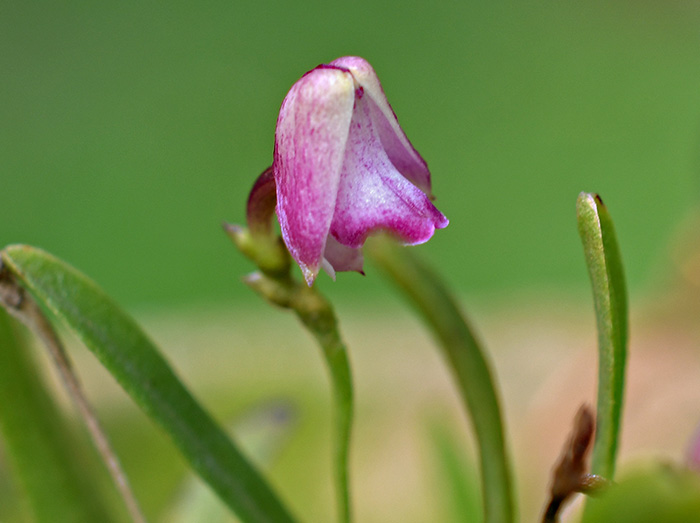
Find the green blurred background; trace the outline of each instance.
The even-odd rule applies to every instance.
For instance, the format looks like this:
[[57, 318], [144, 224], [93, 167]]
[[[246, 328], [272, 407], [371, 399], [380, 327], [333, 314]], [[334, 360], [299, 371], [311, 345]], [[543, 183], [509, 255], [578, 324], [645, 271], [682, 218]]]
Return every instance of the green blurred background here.
[[[20, 242], [38, 245], [66, 259], [97, 280], [122, 304], [158, 306], [247, 300], [252, 296], [237, 281], [251, 266], [232, 247], [219, 226], [222, 221], [242, 222], [246, 193], [259, 172], [271, 163], [276, 115], [286, 91], [306, 70], [342, 55], [359, 54], [373, 63], [406, 133], [431, 166], [438, 206], [452, 222], [422, 249], [461, 291], [485, 292], [544, 287], [582, 288], [587, 282], [575, 225], [574, 204], [580, 190], [599, 192], [613, 210], [632, 287], [636, 290], [652, 279], [675, 225], [698, 197], [700, 165], [700, 10], [694, 2], [489, 2], [369, 1], [350, 2], [130, 1], [114, 4], [86, 1], [64, 3], [8, 1], [0, 5], [0, 243]], [[342, 274], [332, 293], [362, 296], [376, 292], [373, 272], [367, 278]]]
[[[72, 263], [138, 316], [187, 382], [219, 420], [239, 419], [249, 407], [276, 397], [290, 398], [300, 410], [294, 438], [271, 473], [276, 487], [306, 521], [328, 521], [333, 511], [328, 469], [330, 408], [325, 370], [294, 318], [269, 309], [239, 281], [252, 268], [221, 231], [221, 221], [242, 222], [248, 190], [259, 173], [271, 163], [277, 111], [288, 89], [305, 71], [343, 55], [358, 54], [372, 62], [405, 132], [431, 166], [437, 205], [452, 222], [420, 249], [470, 301], [490, 296], [506, 308], [477, 310], [477, 319], [498, 371], [519, 471], [523, 522], [538, 514], [550, 468], [582, 396], [590, 398], [595, 384], [594, 324], [586, 270], [576, 227], [575, 202], [579, 191], [599, 191], [613, 215], [633, 296], [661, 289], [679, 222], [697, 207], [700, 183], [700, 6], [688, 0], [650, 1], [519, 2], [233, 1], [17, 2], [0, 2], [0, 245], [17, 242], [37, 245]], [[425, 435], [436, 424], [469, 450], [469, 432], [443, 365], [418, 324], [395, 303], [386, 309], [376, 301], [387, 289], [371, 266], [366, 277], [342, 273], [335, 284], [323, 274], [317, 282], [338, 306], [352, 354], [358, 393], [355, 483], [360, 521], [447, 521], [434, 470], [435, 452]], [[133, 406], [85, 351], [74, 351], [89, 396], [95, 400], [150, 518], [158, 517], [178, 499], [185, 467], [170, 444]], [[639, 401], [629, 447], [681, 449], [697, 419], [697, 404], [669, 395], [667, 403], [644, 388], [629, 395]], [[651, 374], [641, 373], [640, 385], [681, 382], [680, 373], [697, 368], [696, 344], [663, 341], [652, 331], [632, 334], [633, 342], [648, 342]], [[15, 521], [15, 492], [6, 473], [0, 474], [0, 520]], [[659, 347], [678, 365], [664, 376]], [[555, 296], [542, 302], [521, 298], [533, 292]], [[688, 374], [686, 392], [697, 390], [697, 375]], [[635, 321], [632, 328], [650, 328], [653, 322]], [[659, 419], [656, 438], [648, 420]], [[651, 396], [659, 410], [645, 410]]]

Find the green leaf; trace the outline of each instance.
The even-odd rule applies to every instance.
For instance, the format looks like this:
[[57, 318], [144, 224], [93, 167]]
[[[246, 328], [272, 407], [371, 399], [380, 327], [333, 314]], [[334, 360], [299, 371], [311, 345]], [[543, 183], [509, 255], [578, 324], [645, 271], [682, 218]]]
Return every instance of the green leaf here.
[[447, 427], [441, 424], [433, 423], [430, 428], [430, 436], [437, 460], [438, 472], [442, 496], [442, 505], [446, 507], [446, 521], [481, 523], [483, 519], [477, 473], [474, 466], [466, 458], [463, 451]]
[[439, 278], [421, 262], [412, 250], [398, 246], [391, 238], [376, 237], [365, 243], [365, 251], [408, 297], [438, 340], [455, 379], [461, 398], [467, 409], [475, 433], [479, 451], [484, 518], [485, 523], [507, 523], [514, 520], [514, 504], [512, 494], [510, 474], [510, 464], [506, 449], [504, 432], [499, 403], [486, 356], [450, 292]]
[[245, 522], [284, 522], [294, 520], [261, 475], [248, 461], [210, 416], [193, 398], [152, 343], [133, 320], [126, 314], [90, 280], [73, 268], [47, 253], [29, 246], [13, 245], [2, 251], [2, 262], [33, 295], [38, 302], [49, 309], [66, 323], [95, 355], [137, 404], [170, 435], [173, 441], [193, 468], [218, 494], [227, 505]]
[[[288, 441], [295, 424], [295, 410], [291, 404], [276, 401], [257, 406], [246, 412], [231, 425], [231, 433], [236, 435], [243, 449], [255, 458], [256, 462], [266, 467], [278, 456], [280, 450]], [[168, 512], [166, 518], [170, 523], [180, 523], [199, 522], [214, 523], [237, 522], [238, 520], [226, 512], [225, 508], [206, 485], [194, 475], [190, 475], [178, 491], [174, 505]]]
[[594, 503], [588, 503], [583, 519], [584, 523], [604, 522], [627, 523], [685, 523], [698, 521], [700, 517], [700, 480], [696, 471], [677, 469], [670, 466], [657, 464], [652, 466], [647, 465], [643, 468], [627, 474]]
[[599, 352], [597, 414], [597, 423], [592, 458], [592, 472], [612, 480], [614, 474], [622, 411], [627, 347], [628, 325], [627, 297], [621, 257], [611, 217], [598, 194], [580, 193], [577, 203], [578, 225], [592, 286], [597, 323]]
[[33, 518], [37, 523], [110, 521], [109, 513], [85, 471], [79, 466], [65, 419], [39, 379], [39, 370], [32, 359], [30, 350], [16, 336], [7, 313], [0, 306], [0, 428], [9, 458], [15, 470]]

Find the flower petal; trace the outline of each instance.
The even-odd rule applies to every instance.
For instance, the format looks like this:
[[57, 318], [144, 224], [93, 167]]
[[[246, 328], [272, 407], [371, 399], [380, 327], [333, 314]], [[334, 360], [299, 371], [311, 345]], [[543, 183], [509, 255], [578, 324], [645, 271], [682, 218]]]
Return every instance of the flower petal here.
[[365, 95], [356, 100], [342, 168], [334, 214], [330, 229], [334, 238], [347, 247], [360, 248], [371, 231], [386, 230], [397, 235], [407, 244], [425, 243], [433, 234], [435, 229], [447, 227], [448, 220], [430, 201], [427, 195], [409, 181], [397, 170], [385, 151], [371, 116], [371, 101]]
[[426, 162], [413, 147], [399, 124], [397, 118], [388, 101], [377, 76], [371, 65], [363, 58], [351, 56], [334, 60], [330, 65], [346, 68], [350, 71], [357, 82], [369, 96], [372, 101], [371, 108], [376, 130], [387, 153], [389, 159], [399, 172], [430, 197], [432, 198], [430, 174]]
[[363, 273], [363, 256], [361, 248], [354, 248], [345, 246], [340, 243], [331, 235], [329, 235], [324, 252], [324, 259], [330, 266], [330, 270], [326, 265], [322, 265], [333, 279], [336, 271], [354, 271]]
[[325, 67], [312, 70], [299, 80], [291, 89], [283, 102], [277, 122], [273, 168], [277, 189], [277, 212], [283, 238], [292, 256], [301, 267], [307, 282], [312, 283], [319, 270], [334, 210], [342, 163], [352, 115], [355, 96], [355, 88], [352, 75], [342, 69]]

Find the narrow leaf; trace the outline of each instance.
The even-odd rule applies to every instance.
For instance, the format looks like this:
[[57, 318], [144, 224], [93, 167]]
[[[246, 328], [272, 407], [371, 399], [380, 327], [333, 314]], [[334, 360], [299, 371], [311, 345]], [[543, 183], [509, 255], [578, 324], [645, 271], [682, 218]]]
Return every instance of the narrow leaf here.
[[622, 410], [627, 347], [628, 327], [627, 296], [620, 253], [611, 217], [601, 198], [597, 194], [581, 193], [578, 198], [577, 205], [578, 226], [583, 245], [585, 257], [592, 285], [598, 333], [599, 358], [598, 375], [597, 424], [592, 456], [591, 472], [612, 480], [614, 476]]
[[442, 424], [434, 423], [430, 428], [430, 437], [437, 463], [441, 497], [440, 500], [446, 509], [447, 520], [458, 522], [482, 523], [483, 518], [477, 474], [474, 465], [467, 460], [462, 449], [448, 428]]
[[45, 306], [65, 322], [95, 355], [138, 405], [155, 421], [162, 426], [194, 469], [219, 495], [244, 522], [278, 522], [293, 521], [291, 516], [263, 478], [200, 405], [193, 398], [152, 343], [134, 321], [127, 315], [90, 280], [70, 266], [41, 250], [27, 246], [15, 245], [2, 250], [2, 261], [15, 276], [34, 296], [37, 301]]
[[400, 247], [391, 238], [379, 237], [367, 242], [364, 249], [380, 267], [408, 297], [439, 342], [447, 362], [454, 376], [459, 393], [471, 420], [479, 450], [484, 518], [485, 523], [507, 523], [514, 520], [514, 504], [512, 495], [510, 475], [510, 464], [506, 449], [504, 431], [499, 403], [490, 369], [484, 352], [466, 321], [454, 299], [442, 281], [418, 259], [412, 250]]
[[[275, 401], [258, 406], [247, 412], [233, 423], [231, 433], [236, 435], [243, 449], [258, 462], [267, 468], [276, 458], [288, 441], [295, 424], [296, 412], [292, 405], [285, 402]], [[233, 523], [239, 520], [231, 516], [212, 491], [200, 479], [193, 475], [189, 475], [178, 492], [173, 507], [169, 510], [165, 519], [171, 523], [205, 522], [210, 523]]]
[[6, 312], [0, 306], [0, 432], [5, 443], [8, 457], [13, 466], [32, 515], [32, 520], [38, 523], [110, 521], [108, 509], [103, 505], [99, 495], [76, 460], [66, 422], [39, 378], [39, 370], [32, 358], [29, 348], [23, 345], [16, 335]]

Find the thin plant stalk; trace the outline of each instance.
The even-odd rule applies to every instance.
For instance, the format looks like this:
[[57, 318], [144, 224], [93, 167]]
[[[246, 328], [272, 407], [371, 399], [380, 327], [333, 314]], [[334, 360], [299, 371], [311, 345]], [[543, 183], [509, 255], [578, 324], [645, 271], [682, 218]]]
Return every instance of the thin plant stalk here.
[[[354, 414], [352, 377], [347, 350], [339, 334], [336, 318], [330, 303], [317, 294], [311, 301], [314, 305], [310, 308], [304, 305], [295, 307], [295, 312], [301, 321], [316, 339], [322, 350], [331, 378], [335, 408], [334, 476], [338, 498], [338, 522], [349, 523], [352, 519], [349, 474], [349, 460], [352, 426]], [[307, 287], [301, 286], [301, 291], [306, 291]]]
[[271, 303], [294, 311], [302, 323], [316, 339], [322, 351], [330, 376], [335, 406], [334, 415], [334, 480], [336, 491], [339, 523], [349, 523], [352, 518], [349, 472], [349, 461], [354, 405], [351, 368], [346, 347], [340, 336], [337, 320], [332, 306], [316, 289], [294, 280], [291, 275], [291, 258], [281, 238], [275, 231], [272, 225], [276, 201], [276, 186], [272, 166], [257, 178], [249, 195], [246, 208], [247, 228], [224, 223], [224, 229], [239, 250], [256, 264], [260, 271], [245, 278], [247, 284]]
[[350, 364], [346, 347], [340, 336], [336, 317], [332, 306], [320, 293], [304, 284], [290, 279], [285, 282], [257, 273], [248, 277], [246, 282], [259, 293], [275, 304], [293, 310], [302, 323], [314, 337], [321, 348], [330, 375], [335, 406], [334, 469], [334, 479], [337, 495], [338, 522], [349, 523], [352, 519], [352, 513], [349, 476], [349, 460], [352, 426], [354, 414], [353, 388]]
[[[289, 274], [287, 265], [287, 275], [283, 276], [278, 272], [273, 276], [258, 272], [248, 276], [245, 281], [252, 288], [271, 303], [292, 310], [317, 341], [322, 351], [330, 375], [335, 407], [334, 416], [334, 480], [337, 498], [338, 522], [347, 523], [352, 520], [352, 512], [349, 473], [349, 459], [354, 407], [352, 377], [350, 364], [346, 347], [340, 336], [336, 317], [331, 304], [314, 288], [293, 280]], [[234, 226], [226, 226], [227, 231], [235, 241], [241, 236], [248, 232]]]

